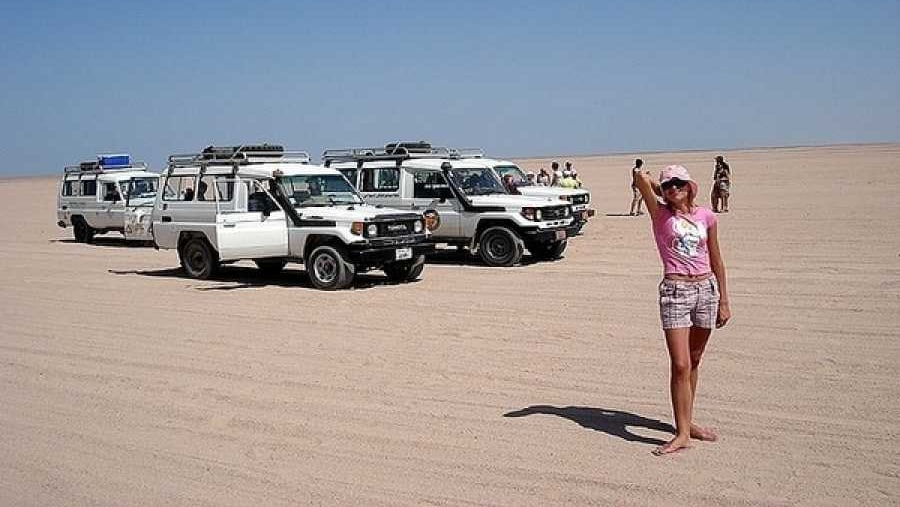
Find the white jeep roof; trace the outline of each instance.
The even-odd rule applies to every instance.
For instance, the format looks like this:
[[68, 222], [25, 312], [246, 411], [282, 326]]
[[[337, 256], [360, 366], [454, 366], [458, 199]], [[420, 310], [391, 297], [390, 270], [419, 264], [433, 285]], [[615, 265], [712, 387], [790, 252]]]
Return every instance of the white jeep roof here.
[[[335, 169], [319, 165], [293, 162], [286, 162], [282, 163], [263, 163], [242, 165], [238, 167], [236, 175], [254, 178], [272, 178], [278, 176], [313, 175], [340, 175], [340, 172]], [[223, 164], [207, 166], [204, 174], [215, 175], [231, 175], [234, 170], [232, 165]], [[199, 174], [201, 166], [174, 167], [171, 171], [172, 176]]]

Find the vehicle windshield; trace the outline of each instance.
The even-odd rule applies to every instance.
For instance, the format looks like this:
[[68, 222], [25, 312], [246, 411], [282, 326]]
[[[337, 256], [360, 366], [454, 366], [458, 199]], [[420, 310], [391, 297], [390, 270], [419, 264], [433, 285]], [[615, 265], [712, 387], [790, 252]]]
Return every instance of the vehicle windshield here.
[[448, 171], [452, 181], [465, 195], [476, 195], [503, 194], [507, 193], [502, 184], [491, 169], [485, 168], [454, 168]]
[[158, 178], [154, 177], [148, 177], [144, 178], [133, 178], [128, 182], [127, 189], [127, 194], [129, 199], [155, 198], [158, 186]]
[[364, 203], [361, 198], [343, 176], [336, 174], [328, 174], [326, 175], [299, 175], [279, 178], [279, 185], [294, 207], [300, 208], [304, 207], [338, 205], [357, 204]]
[[502, 180], [507, 175], [511, 175], [514, 186], [525, 186], [534, 185], [533, 182], [528, 181], [526, 174], [518, 167], [514, 165], [508, 166], [496, 166], [495, 169]]

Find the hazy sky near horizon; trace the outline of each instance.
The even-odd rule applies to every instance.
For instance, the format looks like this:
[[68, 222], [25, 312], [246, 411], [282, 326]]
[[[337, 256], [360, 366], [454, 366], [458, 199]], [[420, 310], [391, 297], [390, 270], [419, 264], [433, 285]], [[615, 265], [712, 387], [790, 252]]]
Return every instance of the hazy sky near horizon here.
[[377, 145], [394, 139], [427, 140], [443, 145], [483, 147], [496, 155], [519, 156], [889, 141], [900, 139], [900, 1], [631, 1], [385, 1], [214, 1], [0, 1], [0, 55], [6, 68], [0, 75], [0, 175], [51, 173], [101, 152], [128, 152], [159, 170], [170, 153], [196, 152], [206, 145], [269, 141], [319, 156], [324, 148]]

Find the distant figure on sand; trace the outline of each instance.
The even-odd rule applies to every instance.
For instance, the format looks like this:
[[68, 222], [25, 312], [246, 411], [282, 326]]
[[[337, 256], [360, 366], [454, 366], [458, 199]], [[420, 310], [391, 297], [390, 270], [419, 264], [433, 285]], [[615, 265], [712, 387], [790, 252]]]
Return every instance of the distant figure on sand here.
[[715, 166], [713, 178], [713, 187], [711, 193], [711, 204], [714, 212], [729, 212], [729, 207], [728, 202], [730, 194], [731, 178], [731, 172], [730, 167], [724, 160], [723, 156], [720, 155], [715, 158]]
[[[642, 196], [632, 177], [631, 188], [633, 197], [630, 208], [629, 215], [631, 216], [640, 215], [644, 214], [641, 210]], [[643, 160], [639, 158], [634, 160], [635, 161], [632, 173], [641, 169], [643, 165]]]
[[555, 160], [551, 162], [551, 186], [559, 186], [559, 182], [563, 176], [562, 171], [560, 170], [558, 161]]
[[684, 167], [672, 164], [661, 172], [658, 183], [664, 202], [657, 201], [650, 175], [636, 166], [633, 171], [633, 182], [639, 189], [651, 218], [654, 237], [663, 266], [664, 276], [659, 286], [659, 300], [660, 314], [670, 361], [670, 390], [675, 421], [676, 435], [672, 440], [654, 450], [654, 454], [665, 455], [689, 447], [691, 438], [707, 441], [717, 441], [717, 434], [711, 429], [693, 424], [693, 407], [697, 389], [699, 368], [702, 356], [713, 327], [723, 327], [731, 317], [726, 284], [726, 271], [718, 243], [716, 214], [695, 204], [698, 187]]

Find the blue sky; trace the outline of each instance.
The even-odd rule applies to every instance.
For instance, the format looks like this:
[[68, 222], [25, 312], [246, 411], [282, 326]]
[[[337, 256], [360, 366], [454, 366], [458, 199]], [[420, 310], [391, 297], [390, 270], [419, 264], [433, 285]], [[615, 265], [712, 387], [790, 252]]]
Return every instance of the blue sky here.
[[47, 174], [97, 153], [126, 151], [160, 169], [169, 154], [196, 151], [207, 145], [267, 141], [309, 151], [317, 158], [324, 148], [379, 144], [394, 139], [427, 139], [440, 144], [483, 147], [497, 155], [519, 156], [888, 141], [900, 141], [900, 1], [601, 2], [430, 1], [224, 2], [0, 1], [0, 58], [6, 66], [0, 77], [0, 175]]

